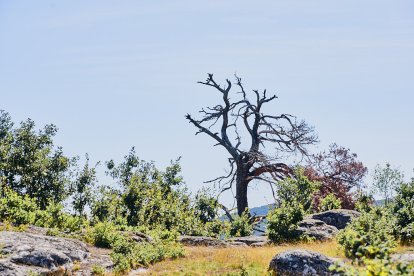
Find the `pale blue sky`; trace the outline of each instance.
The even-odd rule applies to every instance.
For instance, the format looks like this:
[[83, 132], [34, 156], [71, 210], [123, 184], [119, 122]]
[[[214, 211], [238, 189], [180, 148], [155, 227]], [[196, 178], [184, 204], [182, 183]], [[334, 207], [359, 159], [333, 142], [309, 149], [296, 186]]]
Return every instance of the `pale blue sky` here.
[[[219, 102], [219, 95], [197, 84], [197, 80], [204, 80], [207, 72], [215, 73], [217, 79], [223, 80], [237, 72], [249, 88], [266, 88], [280, 96], [273, 108], [275, 113], [288, 112], [304, 119], [315, 127], [321, 142], [314, 150], [324, 149], [332, 142], [349, 147], [372, 170], [377, 163], [391, 162], [411, 176], [414, 165], [414, 108], [414, 1], [408, 1], [239, 1], [45, 1], [24, 1], [0, 0], [0, 108], [9, 111], [16, 122], [30, 117], [40, 125], [54, 122], [60, 129], [56, 141], [69, 155], [82, 155], [87, 151], [93, 160], [120, 159], [134, 145], [141, 158], [154, 161], [163, 167], [172, 159], [182, 155], [183, 174], [191, 190], [197, 190], [203, 182], [223, 172], [226, 167], [226, 155], [221, 149], [213, 148], [211, 139], [194, 135], [195, 130], [183, 117], [187, 112], [195, 114], [201, 107]], [[250, 206], [272, 202], [268, 189], [259, 186], [251, 191]], [[223, 198], [228, 204], [231, 195]]]

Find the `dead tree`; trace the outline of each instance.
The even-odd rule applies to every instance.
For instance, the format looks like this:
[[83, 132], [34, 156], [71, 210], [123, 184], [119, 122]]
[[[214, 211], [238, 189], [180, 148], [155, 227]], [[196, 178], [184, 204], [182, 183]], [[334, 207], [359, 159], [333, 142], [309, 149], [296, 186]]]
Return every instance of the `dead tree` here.
[[[214, 80], [213, 74], [208, 74], [207, 80], [199, 83], [213, 88], [222, 95], [222, 103], [212, 107], [204, 108], [199, 112], [203, 115], [201, 119], [195, 119], [188, 114], [185, 118], [199, 130], [196, 134], [204, 133], [214, 139], [217, 145], [225, 148], [230, 156], [228, 160], [230, 168], [229, 173], [207, 182], [218, 182], [221, 192], [232, 189], [235, 184], [235, 194], [238, 215], [241, 215], [248, 207], [248, 199], [247, 195], [249, 183], [255, 180], [264, 181], [271, 184], [293, 174], [292, 168], [283, 161], [287, 156], [292, 154], [307, 155], [307, 146], [318, 141], [311, 127], [303, 121], [297, 121], [295, 117], [289, 114], [269, 115], [262, 113], [264, 105], [276, 99], [276, 95], [267, 96], [266, 91], [252, 90], [253, 100], [249, 98], [240, 78], [236, 76], [234, 86], [238, 91], [234, 95], [240, 98], [236, 100], [232, 100], [229, 95], [233, 85], [227, 78], [225, 87], [220, 85]], [[263, 151], [271, 148], [273, 153]]]

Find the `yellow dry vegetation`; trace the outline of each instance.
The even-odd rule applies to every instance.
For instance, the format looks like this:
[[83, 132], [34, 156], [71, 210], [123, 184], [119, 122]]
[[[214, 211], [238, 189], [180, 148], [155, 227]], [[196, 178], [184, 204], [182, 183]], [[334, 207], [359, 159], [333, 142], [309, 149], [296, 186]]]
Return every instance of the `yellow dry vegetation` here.
[[290, 249], [304, 249], [319, 252], [331, 257], [343, 258], [342, 253], [335, 241], [321, 243], [314, 243], [294, 244], [275, 246], [269, 246], [257, 248], [247, 247], [220, 248], [200, 247], [186, 247], [186, 257], [174, 260], [167, 260], [156, 264], [150, 267], [147, 274], [152, 275], [268, 275], [267, 269], [271, 259], [277, 254]]

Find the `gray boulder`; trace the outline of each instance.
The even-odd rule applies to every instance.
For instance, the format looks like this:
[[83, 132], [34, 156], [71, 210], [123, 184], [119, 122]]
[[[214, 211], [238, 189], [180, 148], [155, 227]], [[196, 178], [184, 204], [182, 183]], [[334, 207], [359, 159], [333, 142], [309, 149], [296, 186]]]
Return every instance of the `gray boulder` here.
[[183, 235], [185, 236], [181, 236], [178, 238], [178, 242], [182, 243], [183, 245], [192, 246], [199, 246], [218, 247], [227, 247], [227, 244], [223, 241], [211, 237], [197, 236], [189, 236]]
[[85, 244], [79, 241], [70, 239], [46, 236], [20, 232], [0, 231], [0, 245], [1, 243], [0, 253], [4, 256], [0, 261], [0, 275], [28, 275], [30, 272], [43, 274], [52, 273], [59, 275], [70, 272], [75, 261], [80, 262], [84, 261], [89, 255], [88, 249]]
[[255, 242], [257, 243], [253, 243], [249, 246], [254, 247], [262, 247], [266, 246], [270, 244], [269, 242]]
[[329, 271], [329, 267], [335, 263], [335, 260], [319, 253], [313, 252], [306, 250], [290, 250], [276, 255], [271, 261], [269, 266], [269, 270], [273, 272], [277, 275], [302, 275], [306, 276], [327, 275], [335, 275]]
[[345, 228], [346, 226], [352, 219], [360, 217], [360, 213], [356, 211], [352, 210], [342, 209], [333, 209], [335, 210], [331, 210], [315, 214], [310, 215], [309, 218], [320, 220], [324, 222], [329, 225], [333, 226], [340, 230]]
[[138, 243], [146, 242], [149, 243], [153, 243], [154, 241], [154, 239], [150, 236], [146, 234], [139, 232], [136, 231], [132, 232], [119, 232], [122, 233], [133, 240], [134, 241]]
[[242, 242], [227, 242], [227, 244], [226, 242], [227, 246], [232, 247], [248, 247], [248, 245]]
[[323, 221], [309, 218], [306, 218], [298, 224], [298, 229], [296, 230], [300, 236], [304, 234], [310, 237], [314, 238], [319, 241], [323, 241], [330, 240], [334, 238], [338, 231], [336, 227], [329, 225], [324, 222]]
[[244, 237], [236, 237], [228, 239], [228, 242], [241, 242], [246, 244], [249, 246], [256, 243], [268, 243], [269, 241], [267, 237], [265, 236], [248, 236]]

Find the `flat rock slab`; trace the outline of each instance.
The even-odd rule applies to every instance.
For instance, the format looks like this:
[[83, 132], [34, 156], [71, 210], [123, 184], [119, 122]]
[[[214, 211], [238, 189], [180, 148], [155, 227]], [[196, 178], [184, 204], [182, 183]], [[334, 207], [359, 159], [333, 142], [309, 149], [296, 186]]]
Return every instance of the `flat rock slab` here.
[[394, 254], [391, 256], [391, 260], [395, 262], [410, 263], [414, 263], [414, 253], [404, 253], [400, 254]]
[[340, 230], [345, 228], [346, 226], [352, 219], [357, 218], [361, 215], [358, 211], [343, 209], [335, 209], [331, 210], [319, 213], [313, 214], [306, 218], [310, 218], [323, 221], [324, 222], [329, 225], [333, 226]]
[[197, 236], [189, 236], [183, 235], [185, 236], [181, 236], [178, 238], [178, 242], [182, 243], [183, 245], [190, 246], [199, 246], [218, 247], [227, 247], [227, 244], [223, 241], [211, 237]]
[[77, 240], [33, 234], [22, 232], [18, 232], [0, 231], [0, 242], [1, 246], [0, 251], [5, 257], [0, 260], [0, 275], [26, 275], [31, 271], [35, 273], [49, 273], [63, 271], [61, 272], [70, 271], [74, 262], [81, 262], [85, 260], [89, 254], [87, 246], [83, 243]]
[[247, 236], [245, 237], [236, 237], [228, 239], [228, 242], [241, 242], [246, 244], [249, 246], [256, 243], [266, 243], [266, 245], [269, 241], [267, 237], [265, 236]]
[[329, 271], [329, 267], [335, 263], [335, 260], [319, 253], [306, 250], [290, 250], [276, 255], [271, 261], [269, 266], [269, 270], [273, 272], [277, 275], [301, 275], [305, 276], [330, 275], [335, 275]]

